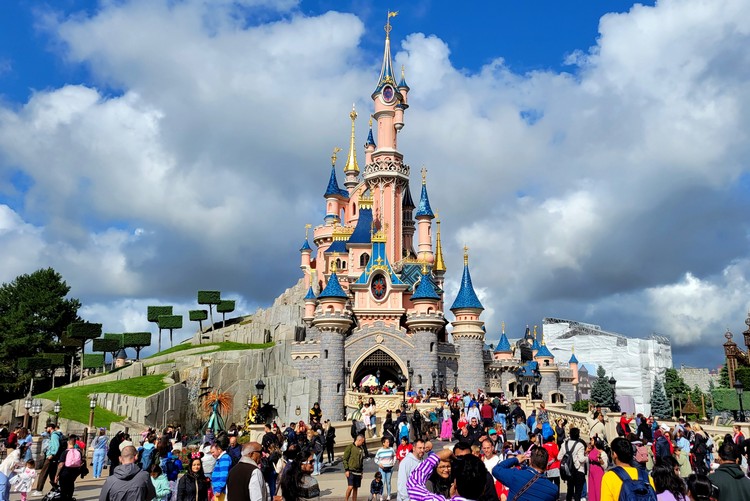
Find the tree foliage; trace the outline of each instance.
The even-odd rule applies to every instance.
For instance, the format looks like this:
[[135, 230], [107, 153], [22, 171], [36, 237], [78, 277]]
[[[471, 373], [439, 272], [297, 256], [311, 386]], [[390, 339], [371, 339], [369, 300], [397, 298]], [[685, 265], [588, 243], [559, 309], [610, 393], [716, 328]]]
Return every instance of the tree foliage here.
[[181, 329], [183, 326], [183, 319], [182, 315], [168, 315], [162, 315], [158, 317], [158, 324], [160, 329], [169, 329], [170, 347], [173, 347], [173, 330], [177, 329]]
[[225, 321], [225, 317], [226, 313], [232, 313], [235, 309], [235, 300], [222, 300], [217, 306], [217, 312], [222, 313], [222, 328], [226, 327]]
[[33, 378], [36, 371], [47, 369], [51, 367], [51, 360], [42, 356], [37, 356], [35, 357], [27, 357], [19, 358], [17, 362], [18, 368], [21, 371], [29, 373]]
[[664, 379], [664, 390], [668, 401], [672, 401], [672, 398], [679, 399], [683, 401], [687, 399], [687, 395], [690, 391], [690, 388], [684, 381], [677, 370], [673, 368], [669, 368], [665, 370]]
[[208, 319], [208, 310], [189, 310], [189, 317], [190, 321], [195, 321], [199, 323], [200, 334], [199, 337], [199, 343], [203, 342], [202, 341], [202, 337], [203, 331], [202, 322]]
[[729, 388], [729, 381], [728, 370], [726, 364], [725, 364], [721, 367], [720, 371], [719, 384], [719, 388]]
[[123, 347], [133, 347], [136, 351], [136, 360], [139, 360], [140, 352], [143, 348], [149, 346], [151, 343], [151, 332], [132, 332], [130, 333], [123, 333]]
[[605, 369], [600, 365], [597, 369], [597, 378], [593, 381], [591, 389], [591, 401], [603, 407], [611, 408], [615, 405], [614, 398], [614, 392], [609, 382], [609, 378], [607, 378]]
[[82, 367], [85, 369], [97, 369], [103, 367], [105, 363], [104, 354], [88, 353], [83, 354]]
[[67, 336], [72, 339], [81, 340], [85, 343], [86, 341], [98, 338], [102, 332], [102, 324], [85, 322], [76, 322], [69, 325], [67, 329]]
[[670, 417], [672, 413], [671, 407], [669, 401], [668, 401], [661, 382], [657, 376], [654, 382], [651, 398], [651, 412], [656, 418], [665, 419]]
[[582, 400], [580, 400], [573, 403], [572, 406], [572, 410], [576, 412], [588, 413], [589, 408], [590, 400], [586, 399]]
[[147, 306], [147, 319], [149, 322], [156, 323], [159, 321], [159, 317], [165, 315], [172, 315], [173, 311], [173, 306]]
[[220, 291], [209, 291], [206, 290], [202, 291], [198, 291], [197, 296], [197, 300], [198, 304], [209, 304], [209, 312], [211, 324], [211, 329], [213, 330], [215, 325], [213, 319], [213, 305], [217, 305], [221, 303]]
[[80, 321], [77, 312], [81, 305], [77, 299], [67, 297], [70, 288], [58, 273], [50, 267], [19, 276], [9, 283], [5, 283], [0, 286], [0, 371], [0, 402], [19, 395], [29, 378], [28, 374], [19, 374], [15, 360], [25, 357], [32, 357], [44, 352], [52, 352], [56, 350], [69, 323]]

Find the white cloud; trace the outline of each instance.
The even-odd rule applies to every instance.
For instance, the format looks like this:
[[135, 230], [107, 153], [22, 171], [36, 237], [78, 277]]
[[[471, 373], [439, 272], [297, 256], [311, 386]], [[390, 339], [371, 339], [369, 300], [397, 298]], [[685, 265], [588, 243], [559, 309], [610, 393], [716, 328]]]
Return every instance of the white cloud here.
[[[518, 75], [505, 66], [501, 55], [476, 73], [454, 68], [449, 47], [438, 35], [413, 34], [393, 43], [397, 65], [406, 64], [410, 105], [399, 143], [413, 169], [426, 164], [432, 206], [440, 210], [449, 273], [447, 291], [457, 291], [463, 243], [472, 248], [473, 281], [487, 310], [488, 331], [497, 332], [500, 319], [519, 326], [537, 323], [542, 315], [582, 316], [607, 328], [643, 334], [656, 327], [683, 344], [691, 344], [698, 327], [685, 328], [691, 321], [715, 324], [739, 310], [721, 286], [745, 290], [743, 262], [747, 258], [746, 203], [735, 196], [747, 172], [748, 144], [750, 4], [741, 0], [700, 1], [666, 0], [602, 18], [598, 45], [570, 56], [573, 74], [542, 71]], [[91, 305], [92, 317], [111, 310], [122, 326], [134, 324], [126, 312], [142, 307], [139, 297], [191, 297], [198, 288], [236, 290], [250, 303], [266, 302], [296, 280], [296, 252], [304, 223], [320, 220], [331, 146], [347, 144], [349, 103], [356, 100], [360, 114], [357, 144], [363, 144], [370, 95], [380, 65], [359, 46], [365, 27], [355, 15], [332, 12], [309, 18], [292, 2], [194, 2], [105, 2], [94, 15], [44, 19], [48, 30], [61, 40], [66, 61], [88, 66], [98, 85], [71, 85], [36, 93], [22, 106], [0, 108], [0, 171], [5, 177], [18, 168], [33, 180], [21, 207], [0, 215], [0, 235], [8, 249], [28, 248], [1, 266], [2, 277], [32, 270], [25, 267], [51, 262]], [[268, 22], [248, 14], [258, 7], [285, 12], [280, 20]], [[744, 278], [716, 280], [728, 268]], [[658, 303], [671, 318], [654, 315], [650, 307]], [[701, 300], [714, 306], [702, 312]]]

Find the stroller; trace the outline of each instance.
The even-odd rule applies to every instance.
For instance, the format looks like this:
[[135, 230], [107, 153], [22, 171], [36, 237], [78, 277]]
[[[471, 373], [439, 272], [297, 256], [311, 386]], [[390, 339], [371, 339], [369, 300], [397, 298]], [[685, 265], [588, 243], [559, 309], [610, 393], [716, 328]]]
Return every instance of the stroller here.
[[[40, 500], [42, 501], [58, 501], [62, 498], [59, 486], [53, 486], [49, 492]], [[76, 501], [76, 497], [72, 497], [72, 501]]]

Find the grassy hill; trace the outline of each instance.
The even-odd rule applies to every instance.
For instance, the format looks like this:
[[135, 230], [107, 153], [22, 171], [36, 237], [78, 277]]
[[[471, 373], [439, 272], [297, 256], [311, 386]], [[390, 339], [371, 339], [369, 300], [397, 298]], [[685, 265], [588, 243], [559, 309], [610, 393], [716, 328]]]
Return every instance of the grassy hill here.
[[[165, 389], [167, 385], [163, 380], [164, 375], [149, 375], [122, 380], [81, 386], [57, 388], [37, 396], [46, 399], [55, 401], [59, 398], [61, 405], [60, 418], [69, 419], [88, 424], [89, 414], [89, 405], [90, 395], [104, 393], [117, 393], [141, 397], [149, 396]], [[95, 412], [94, 423], [96, 427], [109, 427], [111, 422], [117, 422], [124, 418], [97, 405]]]
[[143, 360], [146, 360], [160, 356], [179, 352], [191, 349], [205, 347], [211, 347], [215, 348], [207, 351], [208, 352], [225, 351], [246, 350], [263, 349], [272, 347], [276, 343], [272, 342], [259, 344], [251, 344], [232, 342], [220, 342], [218, 343], [210, 343], [198, 345], [187, 343], [183, 343], [168, 349], [163, 350], [148, 357]]

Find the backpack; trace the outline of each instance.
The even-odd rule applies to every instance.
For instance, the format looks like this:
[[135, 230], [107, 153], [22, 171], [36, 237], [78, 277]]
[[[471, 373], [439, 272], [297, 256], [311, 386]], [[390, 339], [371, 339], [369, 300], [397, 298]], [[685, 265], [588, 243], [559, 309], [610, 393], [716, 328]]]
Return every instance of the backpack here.
[[143, 470], [147, 470], [151, 465], [153, 461], [153, 457], [155, 452], [155, 447], [149, 448], [143, 447], [140, 451], [140, 455], [139, 464]]
[[164, 466], [164, 472], [167, 477], [167, 479], [171, 481], [176, 480], [179, 473], [177, 470], [174, 458], [166, 458]]
[[653, 488], [649, 483], [646, 472], [640, 468], [636, 468], [638, 475], [638, 480], [633, 480], [627, 472], [621, 466], [617, 466], [611, 470], [619, 477], [622, 482], [622, 486], [620, 492], [619, 501], [657, 501], [657, 497]]
[[544, 439], [545, 440], [550, 439], [549, 438], [554, 436], [555, 433], [552, 427], [549, 422], [547, 422], [542, 425], [542, 435]]
[[573, 450], [569, 450], [569, 442], [565, 442], [565, 453], [562, 458], [560, 466], [560, 477], [566, 481], [572, 479], [576, 471], [572, 453], [575, 449], [577, 443], [573, 445]]
[[82, 466], [82, 458], [80, 450], [74, 448], [72, 449], [66, 449], [65, 460], [64, 466], [68, 468], [78, 468]]
[[644, 445], [636, 446], [635, 461], [639, 463], [644, 463], [648, 461], [648, 450], [647, 446]]
[[618, 436], [622, 437], [626, 436], [626, 432], [624, 428], [622, 423], [621, 422], [616, 424], [616, 431], [618, 435]]
[[58, 441], [58, 447], [57, 452], [54, 459], [58, 461], [62, 458], [63, 453], [67, 450], [67, 437], [59, 431], [55, 431], [52, 435], [57, 435]]

